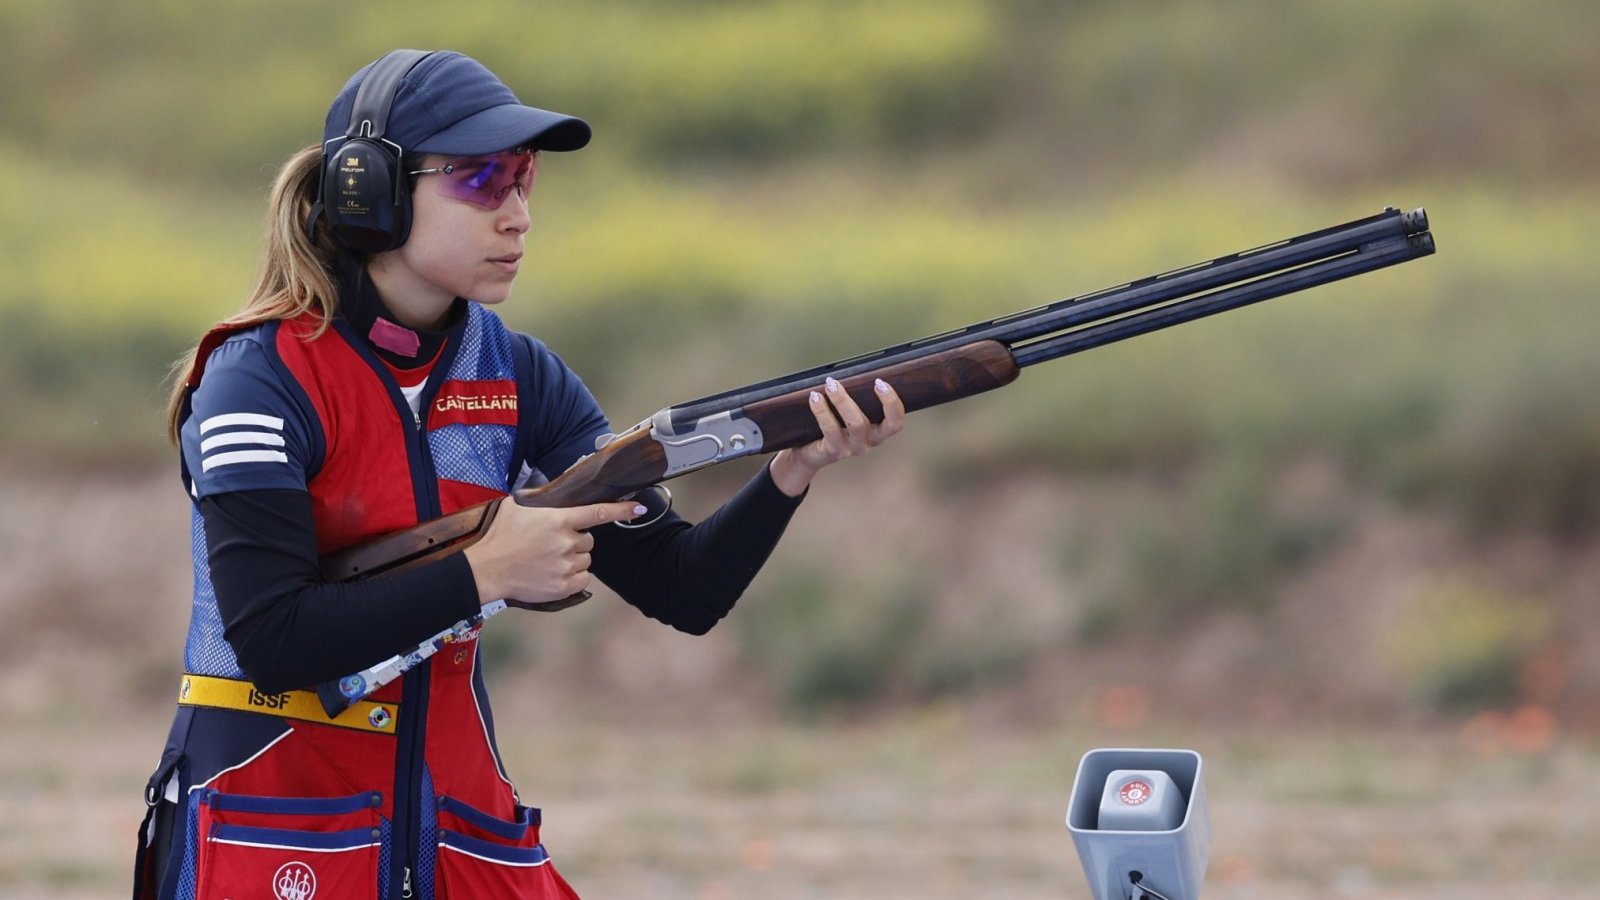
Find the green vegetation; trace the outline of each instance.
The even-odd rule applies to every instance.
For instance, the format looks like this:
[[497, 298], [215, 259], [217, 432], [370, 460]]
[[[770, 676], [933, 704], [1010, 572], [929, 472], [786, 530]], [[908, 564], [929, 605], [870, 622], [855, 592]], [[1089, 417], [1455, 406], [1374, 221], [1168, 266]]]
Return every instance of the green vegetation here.
[[1426, 705], [1447, 711], [1473, 710], [1515, 702], [1518, 682], [1529, 655], [1540, 641], [1549, 637], [1549, 614], [1534, 601], [1510, 596], [1480, 584], [1456, 579], [1435, 585], [1422, 592], [1408, 616], [1393, 633], [1389, 651], [1411, 681], [1411, 689]]
[[546, 339], [582, 372], [619, 422], [675, 401], [1401, 205], [1429, 206], [1439, 257], [1056, 364], [947, 419], [939, 440], [908, 442], [904, 458], [944, 492], [1029, 471], [1163, 485], [1118, 523], [1064, 556], [1105, 558], [1120, 577], [1073, 627], [973, 642], [929, 624], [900, 657], [924, 584], [902, 571], [849, 604], [825, 569], [784, 578], [739, 625], [753, 661], [798, 710], [902, 695], [923, 697], [1007, 677], [1043, 648], [1218, 609], [1266, 614], [1281, 580], [1349, 540], [1347, 505], [1286, 509], [1275, 479], [1306, 457], [1327, 461], [1358, 495], [1444, 513], [1484, 540], [1515, 532], [1567, 540], [1600, 526], [1600, 321], [1593, 311], [1600, 190], [1591, 166], [1600, 142], [1600, 7], [1586, 0], [1550, 0], [1534, 10], [1482, 0], [1165, 3], [785, 0], [761, 4], [600, 2], [562, 7], [486, 2], [461, 11], [402, 4], [240, 3], [222, 12], [182, 3], [0, 2], [0, 50], [17, 76], [0, 85], [0, 304], [13, 326], [0, 334], [0, 415], [17, 424], [0, 436], [4, 459], [85, 465], [167, 459], [160, 424], [165, 364], [240, 300], [251, 276], [265, 189], [280, 159], [317, 138], [326, 102], [353, 69], [392, 46], [453, 46], [487, 61], [530, 102], [585, 115], [597, 129], [591, 150], [549, 160], [538, 187], [528, 270], [506, 317]]

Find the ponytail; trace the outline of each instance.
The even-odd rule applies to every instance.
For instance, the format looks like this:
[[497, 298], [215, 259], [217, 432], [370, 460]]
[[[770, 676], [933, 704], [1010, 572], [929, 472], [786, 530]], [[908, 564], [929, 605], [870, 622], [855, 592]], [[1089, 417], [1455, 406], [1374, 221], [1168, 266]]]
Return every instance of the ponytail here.
[[[308, 236], [306, 227], [322, 170], [322, 146], [314, 144], [296, 153], [282, 166], [271, 194], [268, 227], [256, 281], [242, 310], [216, 327], [242, 328], [276, 320], [288, 320], [313, 312], [320, 318], [317, 327], [305, 338], [309, 340], [322, 335], [331, 324], [338, 302], [336, 269], [339, 251], [323, 225], [316, 228], [314, 237]], [[167, 414], [168, 435], [175, 445], [179, 442], [187, 385], [196, 362], [198, 344], [177, 360], [171, 368], [172, 385]]]

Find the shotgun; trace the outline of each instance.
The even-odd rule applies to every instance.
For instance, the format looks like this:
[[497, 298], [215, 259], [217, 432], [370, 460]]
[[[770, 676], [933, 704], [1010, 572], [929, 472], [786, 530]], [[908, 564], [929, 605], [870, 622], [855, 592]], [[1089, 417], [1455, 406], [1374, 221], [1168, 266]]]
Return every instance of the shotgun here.
[[[1436, 250], [1424, 208], [1404, 213], [1390, 207], [1373, 216], [1090, 293], [662, 409], [630, 429], [598, 439], [596, 449], [549, 483], [509, 494], [516, 504], [541, 507], [566, 507], [629, 498], [668, 479], [737, 458], [799, 446], [821, 437], [807, 399], [829, 377], [838, 380], [872, 422], [882, 420], [882, 406], [871, 386], [879, 377], [893, 385], [909, 413], [1001, 387], [1018, 378], [1021, 368], [1432, 254]], [[504, 497], [327, 555], [320, 565], [329, 581], [359, 579], [424, 563], [465, 549], [485, 535]], [[564, 609], [588, 598], [587, 592], [540, 604], [500, 600], [407, 653], [317, 689], [331, 717], [451, 643], [470, 637], [483, 620], [511, 605], [545, 611]]]

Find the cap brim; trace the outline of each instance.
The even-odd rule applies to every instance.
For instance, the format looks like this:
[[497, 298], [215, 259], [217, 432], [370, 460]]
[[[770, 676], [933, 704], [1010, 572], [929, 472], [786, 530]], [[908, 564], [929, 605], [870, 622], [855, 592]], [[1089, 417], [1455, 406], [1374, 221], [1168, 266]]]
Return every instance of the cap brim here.
[[589, 125], [582, 119], [532, 107], [508, 104], [483, 110], [453, 124], [444, 130], [421, 141], [411, 150], [454, 155], [472, 155], [492, 153], [518, 146], [530, 146], [540, 150], [567, 151], [582, 149], [589, 141], [592, 133]]

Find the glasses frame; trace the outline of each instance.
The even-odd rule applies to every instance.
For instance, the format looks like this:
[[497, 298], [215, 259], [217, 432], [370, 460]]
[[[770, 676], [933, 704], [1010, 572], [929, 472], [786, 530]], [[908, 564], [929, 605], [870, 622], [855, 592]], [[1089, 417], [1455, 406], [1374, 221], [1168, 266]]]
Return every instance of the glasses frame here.
[[459, 161], [469, 160], [495, 159], [509, 153], [528, 157], [530, 172], [526, 187], [519, 187], [521, 179], [514, 179], [504, 192], [495, 197], [493, 206], [488, 205], [441, 191], [441, 195], [449, 199], [454, 199], [469, 203], [491, 211], [496, 211], [503, 205], [511, 190], [516, 189], [525, 201], [536, 174], [539, 151], [535, 148], [522, 147], [493, 154], [485, 154], [457, 157], [442, 166], [406, 171], [407, 176], [414, 177], [433, 174], [452, 174], [457, 170]]

